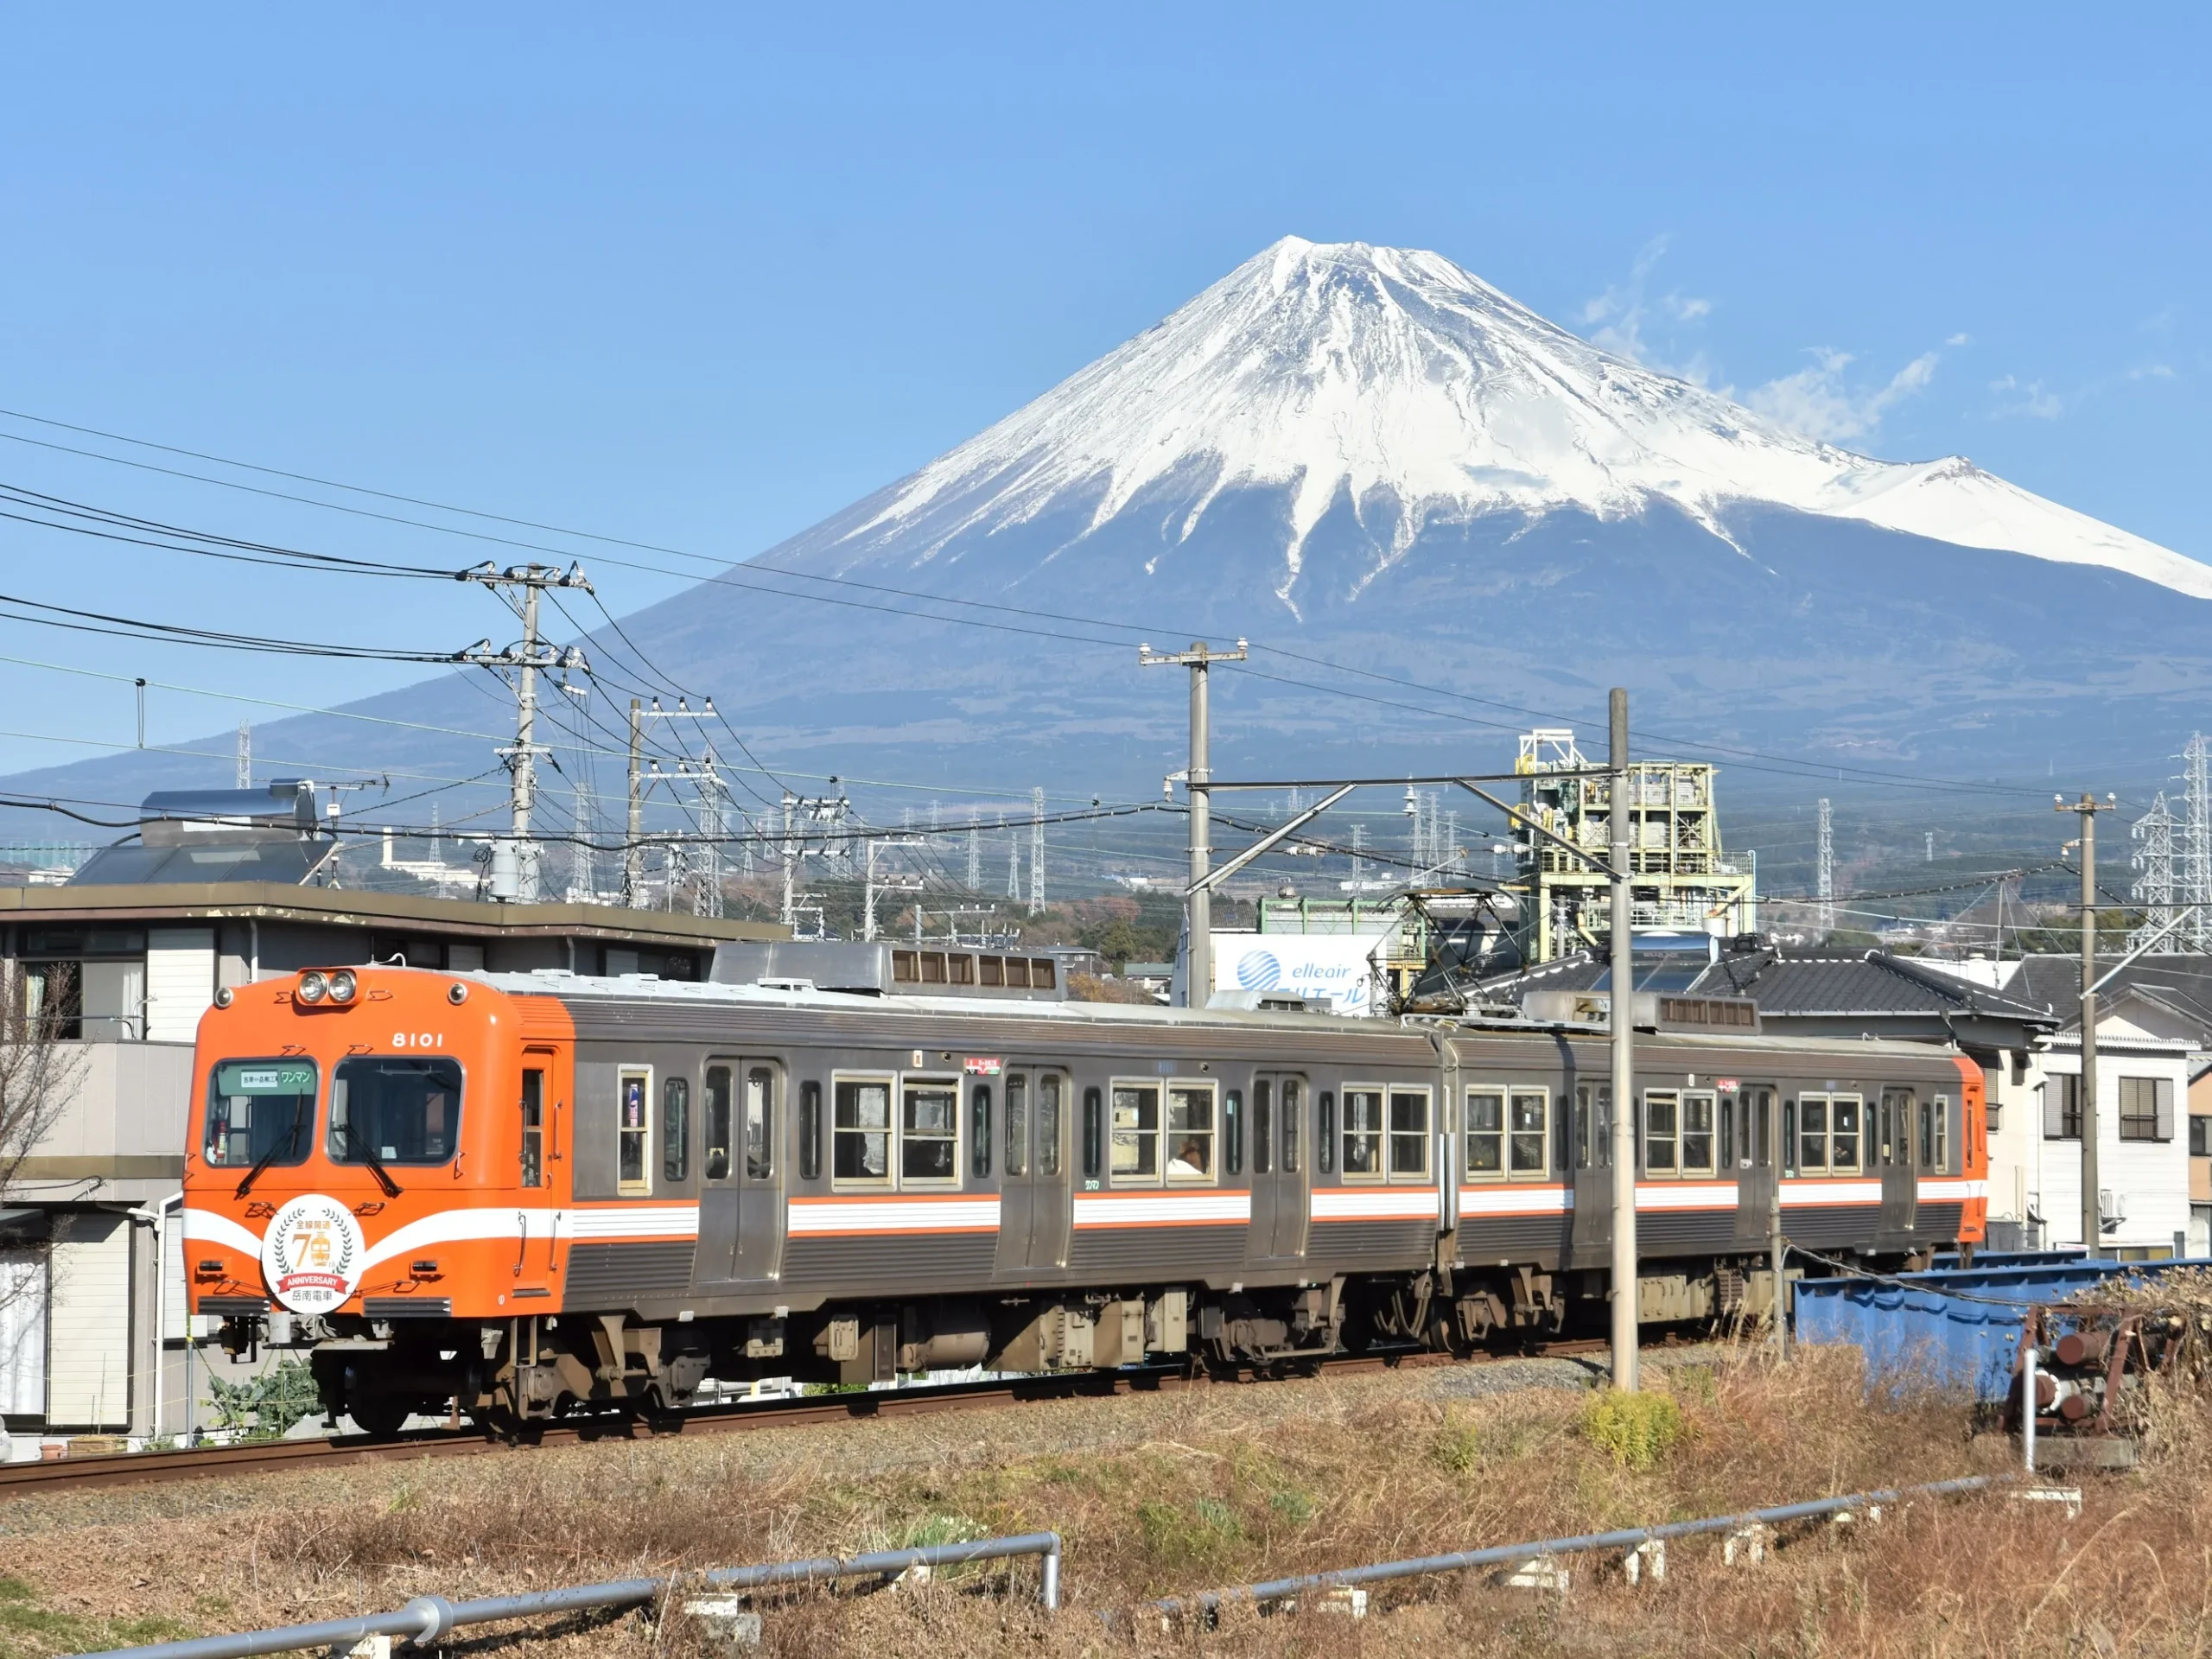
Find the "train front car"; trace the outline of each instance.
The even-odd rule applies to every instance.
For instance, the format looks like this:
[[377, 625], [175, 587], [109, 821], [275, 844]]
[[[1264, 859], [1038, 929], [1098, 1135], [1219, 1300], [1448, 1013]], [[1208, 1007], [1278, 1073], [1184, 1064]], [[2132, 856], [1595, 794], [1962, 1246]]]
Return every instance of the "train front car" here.
[[375, 1434], [395, 1433], [412, 1411], [444, 1411], [452, 1400], [495, 1415], [514, 1375], [518, 1332], [560, 1303], [559, 1254], [553, 1234], [567, 1175], [557, 1154], [557, 1118], [571, 1096], [566, 1012], [554, 998], [514, 996], [469, 978], [401, 968], [320, 969], [226, 990], [200, 1025], [182, 1207], [186, 1273], [192, 1311], [221, 1318], [224, 1346], [235, 1352], [267, 1346], [308, 1349], [326, 1408]]

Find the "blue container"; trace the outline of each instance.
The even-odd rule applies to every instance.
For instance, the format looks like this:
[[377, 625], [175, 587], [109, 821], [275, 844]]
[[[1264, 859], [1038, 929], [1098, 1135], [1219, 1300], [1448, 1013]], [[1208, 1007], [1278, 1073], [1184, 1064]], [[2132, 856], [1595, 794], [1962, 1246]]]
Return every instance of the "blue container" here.
[[[1976, 1251], [1972, 1269], [2035, 1267], [2082, 1263], [2087, 1260], [2087, 1252], [2076, 1247], [2043, 1250], [2005, 1252]], [[1930, 1266], [1936, 1270], [1961, 1269], [1961, 1264], [1957, 1252], [1943, 1252], [1936, 1254]]]
[[1796, 1329], [1800, 1342], [1854, 1344], [1863, 1350], [1871, 1384], [1924, 1383], [1990, 1402], [2006, 1398], [2026, 1312], [2116, 1277], [2152, 1280], [2174, 1267], [2212, 1267], [2212, 1259], [2130, 1263], [2078, 1257], [2013, 1267], [1986, 1267], [1902, 1274], [1878, 1281], [1845, 1276], [1801, 1281], [1795, 1287]]

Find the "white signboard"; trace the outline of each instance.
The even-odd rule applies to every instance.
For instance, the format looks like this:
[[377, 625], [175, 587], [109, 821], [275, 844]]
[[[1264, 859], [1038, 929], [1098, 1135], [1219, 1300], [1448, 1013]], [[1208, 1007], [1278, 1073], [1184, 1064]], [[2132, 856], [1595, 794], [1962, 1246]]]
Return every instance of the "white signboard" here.
[[1212, 936], [1213, 989], [1286, 993], [1326, 1003], [1337, 1014], [1364, 1017], [1371, 1013], [1373, 969], [1369, 957], [1383, 944], [1381, 935], [1216, 932]]

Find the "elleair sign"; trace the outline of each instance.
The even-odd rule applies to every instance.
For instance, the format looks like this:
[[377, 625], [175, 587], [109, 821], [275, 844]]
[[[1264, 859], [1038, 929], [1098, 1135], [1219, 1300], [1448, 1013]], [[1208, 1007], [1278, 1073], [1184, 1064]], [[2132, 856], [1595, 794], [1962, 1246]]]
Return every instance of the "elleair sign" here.
[[1212, 936], [1213, 988], [1285, 993], [1325, 1003], [1338, 1015], [1364, 1016], [1371, 1011], [1373, 969], [1370, 957], [1382, 943], [1379, 936], [1216, 932]]

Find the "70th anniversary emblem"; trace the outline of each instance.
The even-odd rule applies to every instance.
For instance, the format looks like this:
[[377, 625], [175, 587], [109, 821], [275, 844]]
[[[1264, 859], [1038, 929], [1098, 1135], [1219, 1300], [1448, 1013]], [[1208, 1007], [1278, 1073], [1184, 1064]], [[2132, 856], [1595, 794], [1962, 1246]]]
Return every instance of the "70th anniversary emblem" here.
[[261, 1260], [265, 1280], [276, 1302], [292, 1312], [303, 1314], [327, 1313], [340, 1306], [358, 1287], [366, 1245], [358, 1221], [344, 1204], [327, 1195], [306, 1194], [289, 1199], [276, 1213], [263, 1240]]

